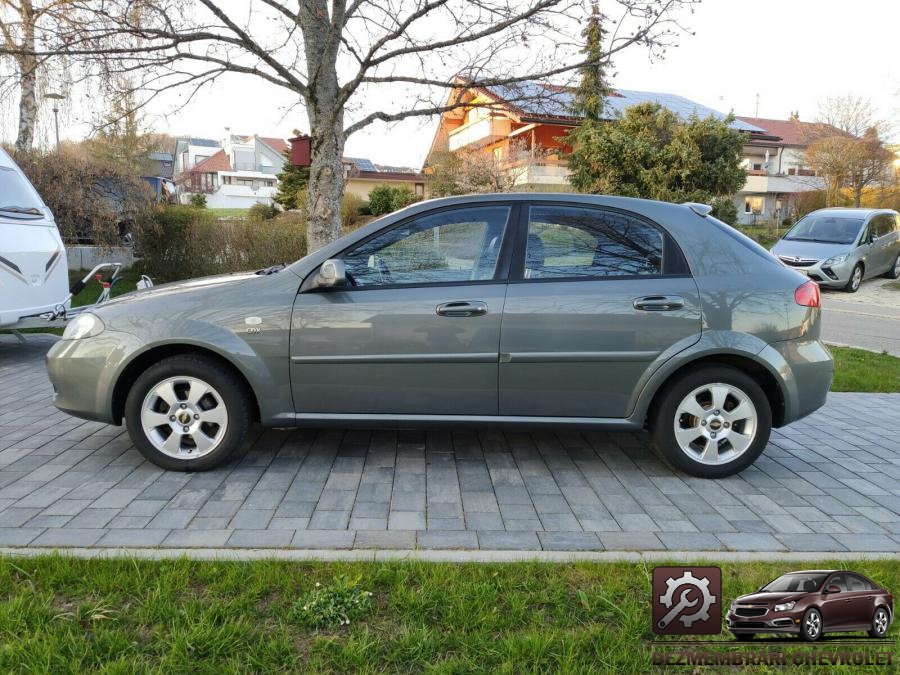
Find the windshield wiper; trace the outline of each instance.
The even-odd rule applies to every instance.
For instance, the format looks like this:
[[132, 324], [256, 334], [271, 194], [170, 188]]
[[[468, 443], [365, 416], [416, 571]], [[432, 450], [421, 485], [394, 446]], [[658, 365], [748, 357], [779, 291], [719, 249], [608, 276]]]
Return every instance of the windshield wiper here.
[[269, 275], [274, 274], [280, 271], [286, 267], [286, 263], [280, 263], [257, 271], [256, 270], [255, 274], [260, 275]]
[[0, 206], [0, 211], [6, 212], [17, 213], [27, 215], [39, 216], [43, 214], [38, 208], [12, 205]]

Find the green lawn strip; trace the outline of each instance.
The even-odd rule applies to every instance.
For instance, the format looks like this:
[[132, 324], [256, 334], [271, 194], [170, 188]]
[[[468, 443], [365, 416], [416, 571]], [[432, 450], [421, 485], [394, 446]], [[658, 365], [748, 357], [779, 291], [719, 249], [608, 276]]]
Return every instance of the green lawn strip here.
[[[50, 557], [0, 559], [0, 672], [287, 672], [595, 672], [640, 673], [649, 671], [654, 638], [650, 616], [650, 563], [579, 563], [443, 564], [419, 562], [343, 563], [264, 561], [250, 562], [93, 560]], [[755, 562], [723, 565], [723, 605], [793, 568], [839, 568], [858, 570], [891, 589], [900, 587], [900, 561], [831, 562], [824, 560], [797, 565]], [[371, 608], [349, 624], [314, 630], [296, 614], [318, 592], [331, 587], [337, 577], [373, 594]], [[724, 633], [714, 638], [730, 648], [749, 649]], [[889, 638], [899, 633], [893, 626]]]
[[248, 209], [244, 208], [207, 208], [207, 211], [216, 217], [221, 218], [232, 218], [236, 217], [241, 218], [248, 216]]
[[840, 347], [829, 347], [835, 362], [835, 373], [831, 391], [841, 392], [900, 393], [900, 359], [891, 355], [852, 348]]

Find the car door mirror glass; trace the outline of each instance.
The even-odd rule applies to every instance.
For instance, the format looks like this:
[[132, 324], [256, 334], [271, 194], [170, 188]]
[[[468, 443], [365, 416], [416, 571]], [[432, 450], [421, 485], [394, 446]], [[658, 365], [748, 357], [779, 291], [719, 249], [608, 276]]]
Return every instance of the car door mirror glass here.
[[348, 285], [348, 280], [344, 261], [339, 259], [327, 259], [320, 267], [316, 279], [314, 288], [336, 288]]

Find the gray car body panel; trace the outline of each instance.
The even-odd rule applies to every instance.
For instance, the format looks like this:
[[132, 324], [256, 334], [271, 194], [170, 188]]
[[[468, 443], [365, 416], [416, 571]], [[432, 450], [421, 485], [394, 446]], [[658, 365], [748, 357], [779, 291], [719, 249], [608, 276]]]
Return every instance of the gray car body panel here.
[[[838, 244], [796, 240], [780, 239], [772, 249], [772, 253], [784, 259], [798, 259], [815, 261], [811, 264], [801, 268], [804, 274], [814, 276], [820, 285], [831, 288], [841, 288], [847, 284], [857, 264], [862, 262], [864, 271], [863, 279], [867, 279], [881, 275], [889, 271], [900, 254], [900, 230], [871, 242], [866, 241], [870, 223], [875, 216], [886, 215], [898, 216], [895, 211], [888, 209], [826, 208], [813, 212], [807, 215], [821, 214], [859, 219], [863, 221], [855, 239], [851, 244]], [[824, 262], [838, 255], [846, 255], [844, 262], [828, 266], [835, 278], [824, 272]]]
[[[271, 275], [230, 275], [161, 286], [116, 299], [95, 310], [108, 329], [95, 338], [58, 342], [48, 354], [48, 370], [57, 390], [56, 405], [75, 415], [120, 424], [113, 402], [114, 389], [132, 361], [153, 350], [164, 350], [183, 345], [210, 351], [233, 363], [254, 391], [263, 425], [273, 426], [327, 424], [404, 426], [455, 423], [561, 425], [633, 428], [643, 426], [654, 395], [673, 372], [701, 359], [722, 355], [749, 359], [765, 368], [778, 381], [785, 403], [784, 424], [820, 406], [831, 379], [832, 363], [819, 338], [819, 310], [796, 305], [793, 293], [806, 277], [780, 264], [772, 255], [736, 231], [685, 206], [619, 197], [531, 193], [458, 197], [422, 202], [380, 219]], [[614, 316], [605, 318], [604, 330], [629, 334], [626, 340], [592, 341], [587, 323], [562, 343], [543, 348], [526, 330], [503, 343], [500, 323], [509, 288], [536, 288], [539, 284], [495, 282], [404, 290], [404, 313], [383, 289], [298, 293], [302, 283], [324, 262], [371, 234], [432, 209], [483, 203], [536, 201], [619, 209], [656, 223], [674, 237], [683, 252], [692, 275], [674, 278], [577, 282], [573, 286], [596, 284], [598, 311], [618, 298]], [[530, 367], [541, 362], [547, 390], [574, 384], [584, 397], [589, 379], [575, 379], [571, 364], [590, 364], [597, 382], [629, 381], [569, 415], [540, 405], [522, 415]], [[652, 337], [640, 341], [641, 319], [660, 320], [622, 306], [627, 298], [663, 291], [685, 297], [686, 309], [650, 326]], [[445, 319], [415, 336], [407, 331], [445, 297], [450, 300], [487, 300], [492, 310], [467, 327], [464, 319]], [[338, 347], [322, 345], [331, 326], [376, 317], [383, 328], [365, 333], [375, 344], [356, 335]], [[520, 298], [520, 319], [535, 315], [545, 327], [559, 328], [551, 313], [553, 302], [530, 291]], [[334, 360], [352, 376], [334, 384], [315, 373]], [[413, 386], [390, 399], [385, 392], [412, 382]], [[76, 379], [81, 392], [88, 388], [90, 396], [73, 393]], [[518, 385], [505, 394], [502, 381]], [[589, 414], [596, 409], [611, 411], [601, 417]], [[511, 312], [508, 327], [515, 328], [517, 317]]]

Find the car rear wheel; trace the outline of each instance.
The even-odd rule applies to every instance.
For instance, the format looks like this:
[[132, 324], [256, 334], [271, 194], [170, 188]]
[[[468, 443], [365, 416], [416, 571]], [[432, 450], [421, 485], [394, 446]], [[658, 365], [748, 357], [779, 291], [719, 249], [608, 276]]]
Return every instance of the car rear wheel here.
[[182, 471], [199, 471], [214, 468], [226, 462], [242, 444], [252, 420], [249, 396], [242, 381], [229, 369], [213, 359], [197, 355], [185, 355], [167, 358], [152, 366], [139, 376], [129, 392], [125, 407], [125, 418], [129, 434], [137, 449], [150, 461], [166, 469]]
[[896, 279], [900, 278], [900, 254], [898, 254], [891, 268], [884, 276], [890, 279]]
[[868, 632], [869, 637], [880, 639], [885, 637], [890, 622], [887, 611], [883, 608], [878, 608], [873, 617], [871, 628]]
[[817, 609], [811, 607], [803, 616], [801, 620], [799, 637], [802, 641], [813, 642], [817, 640], [821, 637], [823, 630], [822, 616]]
[[854, 268], [848, 281], [844, 288], [845, 292], [854, 293], [858, 291], [864, 276], [864, 270], [862, 264], [858, 263]]
[[672, 466], [697, 477], [716, 478], [736, 474], [752, 464], [762, 452], [769, 438], [772, 422], [770, 405], [760, 386], [749, 376], [737, 369], [727, 366], [705, 366], [675, 381], [664, 392], [655, 411], [651, 412], [651, 430], [655, 447], [663, 459]]

